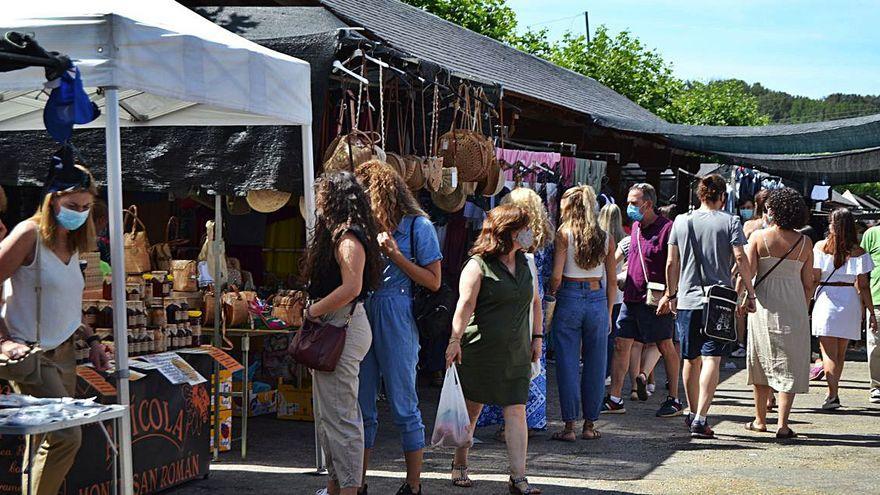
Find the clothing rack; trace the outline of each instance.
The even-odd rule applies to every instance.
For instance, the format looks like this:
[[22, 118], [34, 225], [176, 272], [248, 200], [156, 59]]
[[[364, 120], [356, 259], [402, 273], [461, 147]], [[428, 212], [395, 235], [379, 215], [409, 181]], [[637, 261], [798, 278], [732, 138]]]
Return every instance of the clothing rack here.
[[529, 140], [515, 140], [505, 139], [505, 145], [510, 144], [514, 145], [516, 147], [531, 151], [547, 151], [576, 153], [577, 149], [577, 145], [572, 143]]

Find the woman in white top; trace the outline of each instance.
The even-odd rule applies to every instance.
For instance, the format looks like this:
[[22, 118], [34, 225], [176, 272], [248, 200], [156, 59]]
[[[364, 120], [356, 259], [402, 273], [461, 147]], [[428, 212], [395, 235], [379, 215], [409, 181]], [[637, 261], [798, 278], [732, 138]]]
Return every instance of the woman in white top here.
[[[579, 186], [566, 191], [562, 199], [561, 225], [557, 232], [553, 272], [550, 290], [558, 298], [552, 326], [552, 334], [557, 363], [557, 376], [564, 429], [553, 435], [552, 439], [571, 442], [577, 439], [573, 424], [581, 414], [584, 420], [581, 439], [596, 439], [600, 436], [594, 425], [599, 416], [604, 398], [608, 336], [611, 332], [611, 312], [617, 296], [615, 251], [616, 245], [613, 236], [600, 228], [597, 218], [598, 206], [594, 190], [589, 186]], [[584, 365], [582, 371], [578, 370], [582, 357]]]
[[[15, 392], [42, 397], [62, 397], [75, 395], [76, 376], [73, 337], [78, 330], [92, 347], [90, 357], [97, 369], [105, 369], [108, 359], [98, 337], [82, 323], [82, 295], [84, 280], [79, 264], [79, 254], [95, 245], [94, 227], [89, 213], [96, 195], [93, 177], [85, 168], [73, 164], [72, 154], [68, 151], [63, 159], [57, 159], [46, 185], [47, 192], [39, 209], [33, 217], [17, 225], [6, 239], [0, 242], [0, 280], [4, 281], [2, 317], [4, 325], [0, 329], [0, 352], [10, 359], [23, 361], [4, 370]], [[35, 442], [39, 446], [31, 467], [31, 480], [34, 494], [57, 494], [80, 446], [81, 434], [78, 427], [47, 434]], [[44, 352], [40, 354], [30, 353], [29, 344], [37, 344]], [[24, 455], [23, 470], [27, 469], [29, 457], [27, 451]]]
[[873, 332], [877, 327], [869, 285], [869, 274], [874, 266], [871, 257], [859, 246], [854, 218], [849, 209], [841, 208], [832, 212], [829, 218], [829, 237], [817, 243], [814, 250], [814, 279], [818, 283], [812, 317], [812, 333], [819, 338], [828, 390], [828, 395], [822, 407], [826, 411], [840, 408], [838, 388], [849, 340], [860, 339], [863, 307], [868, 309], [869, 325]]

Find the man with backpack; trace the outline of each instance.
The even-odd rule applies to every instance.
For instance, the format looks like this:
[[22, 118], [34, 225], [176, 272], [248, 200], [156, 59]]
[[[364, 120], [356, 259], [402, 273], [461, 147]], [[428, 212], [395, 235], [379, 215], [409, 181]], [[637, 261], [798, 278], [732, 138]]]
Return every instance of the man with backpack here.
[[[733, 330], [731, 342], [717, 332], [730, 334], [735, 319], [730, 311], [737, 305], [730, 297], [736, 298], [733, 289], [732, 268], [735, 263], [747, 289], [747, 308], [750, 313], [755, 311], [755, 296], [750, 267], [743, 247], [746, 243], [739, 218], [722, 211], [726, 198], [726, 183], [720, 175], [710, 175], [700, 180], [697, 191], [702, 206], [689, 214], [676, 217], [670, 237], [666, 271], [668, 304], [677, 314], [677, 325], [684, 361], [683, 378], [689, 410], [686, 422], [694, 438], [715, 438], [707, 417], [719, 380], [721, 358], [729, 353], [728, 344], [737, 341]], [[709, 304], [711, 292], [726, 294], [729, 305], [721, 307], [721, 318], [715, 310], [718, 306]], [[710, 325], [705, 324], [704, 317], [710, 318]]]

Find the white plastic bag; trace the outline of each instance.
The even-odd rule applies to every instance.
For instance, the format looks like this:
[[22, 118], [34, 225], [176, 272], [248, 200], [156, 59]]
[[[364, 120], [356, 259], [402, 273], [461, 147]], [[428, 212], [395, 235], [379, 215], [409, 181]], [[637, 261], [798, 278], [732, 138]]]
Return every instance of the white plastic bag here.
[[434, 447], [449, 447], [453, 448], [470, 447], [472, 443], [472, 436], [469, 431], [470, 420], [455, 364], [453, 364], [447, 369], [440, 397], [438, 409], [431, 441]]

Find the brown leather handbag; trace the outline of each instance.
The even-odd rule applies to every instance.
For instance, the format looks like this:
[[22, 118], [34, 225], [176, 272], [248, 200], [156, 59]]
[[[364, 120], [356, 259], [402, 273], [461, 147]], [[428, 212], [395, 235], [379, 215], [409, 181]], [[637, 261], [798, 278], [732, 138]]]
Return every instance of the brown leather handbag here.
[[125, 261], [125, 269], [127, 274], [141, 274], [151, 271], [151, 253], [150, 244], [145, 227], [139, 218], [136, 205], [124, 210], [125, 215], [123, 223], [123, 231], [130, 217], [132, 220], [132, 226], [131, 231], [123, 233], [123, 238]]
[[193, 260], [171, 260], [170, 265], [174, 278], [173, 285], [173, 290], [181, 292], [194, 292], [198, 291], [198, 283], [197, 262]]
[[305, 295], [300, 291], [281, 291], [272, 299], [272, 316], [281, 320], [289, 327], [301, 327], [303, 323], [303, 315]]
[[324, 322], [316, 322], [305, 319], [302, 327], [294, 336], [288, 348], [288, 352], [296, 362], [314, 370], [328, 372], [334, 371], [345, 345], [347, 328], [350, 323], [357, 304], [353, 302], [344, 326], [337, 326]]

